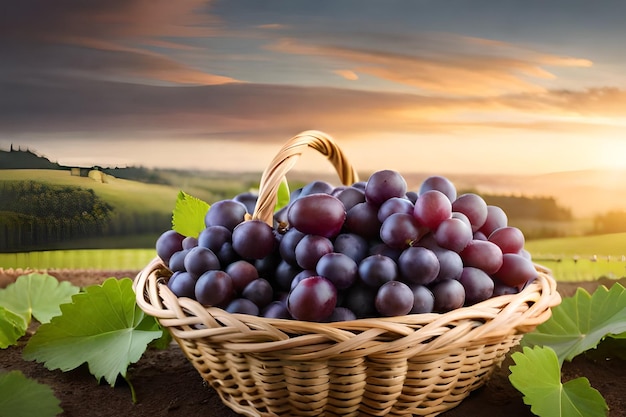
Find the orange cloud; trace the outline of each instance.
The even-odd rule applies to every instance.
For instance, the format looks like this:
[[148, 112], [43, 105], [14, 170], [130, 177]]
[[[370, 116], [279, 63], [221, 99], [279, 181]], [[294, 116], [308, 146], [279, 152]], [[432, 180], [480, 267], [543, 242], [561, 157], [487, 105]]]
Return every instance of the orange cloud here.
[[353, 71], [349, 70], [335, 70], [332, 72], [346, 79], [347, 80], [354, 81], [359, 79], [358, 75]]

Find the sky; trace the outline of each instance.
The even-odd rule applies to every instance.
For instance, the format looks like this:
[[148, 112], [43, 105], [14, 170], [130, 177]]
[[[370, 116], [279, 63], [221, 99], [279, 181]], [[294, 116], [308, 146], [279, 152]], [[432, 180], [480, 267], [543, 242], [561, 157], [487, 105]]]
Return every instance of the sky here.
[[[89, 2], [82, 0], [0, 0], [0, 149], [28, 148], [66, 165], [140, 166], [245, 171], [263, 170], [286, 139], [311, 128], [332, 135], [357, 170], [397, 169], [401, 172], [527, 174], [602, 168], [626, 168], [626, 56], [624, 52], [626, 1], [401, 0], [279, 1], [235, 0], [114, 0]], [[330, 170], [325, 161], [313, 152], [302, 157], [297, 167], [307, 170]]]

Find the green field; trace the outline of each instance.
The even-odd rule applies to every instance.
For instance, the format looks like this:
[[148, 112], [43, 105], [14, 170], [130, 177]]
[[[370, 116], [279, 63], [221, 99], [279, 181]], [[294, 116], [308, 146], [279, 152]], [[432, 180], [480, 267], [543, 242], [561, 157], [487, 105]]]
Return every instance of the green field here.
[[106, 270], [140, 270], [150, 262], [156, 255], [155, 249], [86, 249], [84, 250], [72, 250], [40, 251], [21, 253], [0, 253], [0, 268], [62, 269], [83, 269]]

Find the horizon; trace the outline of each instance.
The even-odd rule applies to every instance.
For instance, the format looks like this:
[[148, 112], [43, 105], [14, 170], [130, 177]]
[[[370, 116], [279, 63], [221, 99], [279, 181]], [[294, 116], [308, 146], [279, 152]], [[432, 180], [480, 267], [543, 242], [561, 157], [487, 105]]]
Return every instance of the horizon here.
[[[358, 170], [394, 169], [403, 172], [457, 173], [529, 175], [601, 169], [626, 169], [626, 60], [621, 43], [626, 31], [620, 18], [626, 11], [626, 3], [614, 0], [598, 3], [554, 1], [498, 2], [494, 0], [434, 2], [397, 1], [384, 4], [370, 0], [259, 3], [249, 0], [193, 0], [145, 2], [139, 0], [88, 4], [72, 0], [54, 6], [43, 0], [24, 3], [7, 2], [0, 18], [0, 32], [4, 40], [0, 48], [0, 147], [28, 146], [46, 155], [60, 154], [57, 162], [64, 165], [95, 165], [104, 160], [113, 166], [136, 166], [227, 171], [261, 171], [287, 139], [309, 128], [331, 134]], [[297, 167], [304, 170], [331, 170], [321, 158], [304, 155]]]

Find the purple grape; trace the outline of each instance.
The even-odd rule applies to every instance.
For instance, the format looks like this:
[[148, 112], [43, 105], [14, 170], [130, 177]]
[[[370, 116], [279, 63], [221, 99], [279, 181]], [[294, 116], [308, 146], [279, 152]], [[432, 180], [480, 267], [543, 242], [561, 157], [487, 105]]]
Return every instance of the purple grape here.
[[519, 292], [519, 288], [510, 286], [503, 283], [498, 279], [497, 278], [493, 278], [494, 284], [493, 297], [503, 295], [518, 294]]
[[421, 285], [417, 284], [409, 285], [413, 293], [414, 298], [414, 302], [410, 314], [414, 314], [431, 313], [434, 307], [434, 296], [428, 287]]
[[287, 291], [291, 289], [291, 284], [294, 278], [302, 269], [299, 267], [291, 265], [283, 260], [277, 266], [273, 277], [278, 289], [282, 290]]
[[273, 290], [271, 284], [266, 280], [262, 278], [258, 278], [250, 282], [243, 290], [241, 294], [243, 298], [248, 299], [256, 304], [260, 309], [268, 305], [273, 299]]
[[437, 244], [442, 247], [457, 252], [461, 252], [473, 238], [473, 234], [470, 226], [463, 222], [463, 220], [456, 218], [449, 218], [442, 221], [434, 232], [434, 237]]
[[156, 242], [156, 250], [157, 254], [162, 261], [167, 264], [174, 253], [183, 250], [182, 243], [185, 238], [186, 237], [173, 230], [168, 230], [160, 235]]
[[379, 238], [381, 223], [378, 219], [378, 207], [370, 203], [365, 202], [363, 203], [358, 203], [347, 212], [345, 224], [345, 229], [349, 232], [354, 233], [368, 240]]
[[291, 319], [291, 316], [288, 310], [285, 302], [281, 301], [273, 301], [269, 304], [262, 310], [261, 315], [266, 318], [285, 319]]
[[279, 252], [282, 259], [292, 265], [297, 266], [297, 262], [295, 256], [295, 249], [297, 245], [300, 241], [306, 234], [292, 227], [284, 234], [282, 239], [279, 244]]
[[239, 224], [233, 231], [232, 236], [232, 245], [235, 252], [245, 259], [261, 259], [271, 254], [274, 250], [276, 246], [276, 238], [272, 227], [260, 220], [250, 220]]
[[216, 270], [212, 270], [206, 272], [200, 276], [196, 282], [195, 289], [195, 297], [198, 302], [204, 305], [213, 306], [220, 306], [228, 303], [232, 298], [234, 291], [232, 280], [230, 276], [222, 271]]
[[503, 209], [497, 206], [489, 205], [487, 207], [487, 217], [485, 222], [479, 230], [486, 236], [488, 236], [496, 230], [501, 227], [507, 226], [508, 222], [508, 218], [506, 214]]
[[357, 315], [349, 309], [345, 307], [336, 307], [331, 315], [327, 320], [329, 322], [335, 322], [348, 321], [355, 320]]
[[471, 305], [485, 300], [489, 298], [493, 295], [494, 287], [494, 282], [490, 276], [480, 269], [472, 267], [465, 267], [459, 280], [459, 281], [463, 286], [465, 290], [465, 305]]
[[444, 220], [451, 217], [452, 211], [452, 204], [446, 195], [439, 191], [435, 190], [429, 190], [420, 195], [414, 206], [414, 216], [420, 224], [434, 231], [440, 223]]
[[244, 260], [238, 260], [228, 265], [224, 270], [232, 279], [234, 289], [238, 292], [241, 292], [250, 283], [259, 278], [258, 272], [255, 266], [249, 262]]
[[403, 281], [410, 283], [425, 285], [435, 280], [439, 274], [440, 268], [439, 261], [433, 251], [422, 247], [411, 247], [404, 250], [398, 261], [398, 268]]
[[469, 219], [465, 214], [458, 212], [453, 211], [451, 215], [451, 218], [454, 218], [462, 220], [471, 230], [471, 223]]
[[332, 313], [336, 306], [337, 298], [337, 290], [330, 281], [323, 277], [317, 276], [313, 276], [300, 281], [289, 294], [287, 301], [287, 307], [291, 315], [297, 320], [321, 322], [327, 319]]
[[343, 203], [335, 197], [328, 194], [317, 193], [299, 197], [290, 207], [288, 211], [288, 218], [289, 224], [302, 232], [306, 234], [313, 234], [329, 238], [336, 236], [341, 230], [346, 219], [346, 212]]
[[407, 248], [417, 242], [426, 231], [422, 228], [421, 228], [418, 222], [411, 214], [401, 213], [396, 213], [389, 216], [382, 224], [380, 228], [380, 238], [384, 243], [393, 248], [397, 248], [402, 249]]
[[178, 297], [187, 297], [195, 300], [195, 291], [196, 279], [187, 272], [183, 271], [175, 272], [169, 279], [167, 283], [168, 288]]
[[279, 253], [276, 250], [266, 257], [254, 261], [254, 265], [258, 272], [259, 276], [269, 276], [273, 275], [278, 265], [282, 260]]
[[382, 255], [391, 258], [396, 264], [398, 260], [404, 249], [400, 248], [393, 248], [389, 246], [383, 242], [379, 242], [372, 245], [369, 251], [369, 255]]
[[233, 197], [233, 200], [242, 203], [246, 207], [246, 211], [250, 214], [254, 213], [255, 208], [258, 198], [258, 194], [251, 192], [243, 192]]
[[207, 271], [214, 270], [218, 270], [221, 268], [220, 263], [218, 258], [210, 249], [198, 246], [190, 250], [186, 255], [183, 262], [185, 270], [191, 274], [194, 278], [198, 278]]
[[357, 318], [375, 317], [377, 314], [375, 307], [375, 300], [377, 292], [377, 288], [372, 288], [362, 284], [357, 283], [345, 291], [345, 296], [341, 304], [341, 306], [345, 307], [354, 312]]
[[463, 286], [458, 280], [445, 280], [435, 284], [431, 288], [434, 298], [434, 302], [433, 311], [443, 313], [462, 307], [465, 302], [465, 291]]
[[481, 269], [486, 273], [490, 275], [499, 270], [502, 265], [502, 252], [500, 248], [492, 242], [479, 240], [472, 240], [460, 254], [461, 257], [465, 266], [475, 267]]
[[363, 190], [358, 189], [354, 187], [349, 187], [339, 192], [336, 196], [344, 205], [345, 210], [348, 211], [357, 204], [365, 202], [365, 194]]
[[255, 316], [259, 316], [260, 313], [259, 308], [255, 303], [250, 300], [243, 298], [238, 298], [233, 300], [225, 307], [225, 311], [226, 311], [232, 314], [246, 314]]
[[467, 193], [458, 197], [452, 204], [452, 210], [466, 215], [472, 225], [472, 231], [475, 232], [481, 228], [487, 220], [488, 210], [486, 202], [479, 195], [472, 193]]
[[488, 240], [487, 236], [482, 232], [480, 230], [475, 232], [474, 231], [473, 238], [475, 240], [481, 240], [485, 241]]
[[405, 180], [399, 172], [391, 170], [382, 170], [373, 173], [369, 178], [366, 184], [365, 193], [366, 201], [376, 206], [380, 206], [384, 202], [389, 199], [395, 197], [404, 197], [407, 190], [407, 185]]
[[353, 233], [341, 233], [333, 240], [334, 251], [338, 253], [343, 253], [358, 263], [367, 256], [368, 256], [369, 248], [368, 242], [362, 237]]
[[358, 268], [356, 262], [351, 258], [346, 255], [339, 253], [334, 252], [323, 255], [316, 264], [316, 269], [317, 274], [326, 278], [332, 282], [335, 287], [339, 290], [345, 289], [349, 287], [356, 281]]
[[448, 279], [453, 279], [458, 280], [460, 277], [463, 270], [463, 262], [461, 256], [456, 252], [441, 248], [433, 250], [439, 262], [440, 266], [439, 272], [435, 281], [436, 282]]
[[245, 216], [247, 212], [245, 205], [237, 201], [230, 199], [232, 200], [225, 200], [219, 201], [213, 204], [205, 216], [205, 225], [208, 227], [218, 225], [223, 226], [232, 231], [237, 225], [244, 221]]
[[523, 249], [525, 242], [524, 236], [521, 230], [515, 227], [506, 226], [496, 229], [488, 238], [489, 241], [499, 246], [503, 253], [518, 253]]
[[184, 261], [185, 257], [190, 250], [191, 249], [183, 249], [183, 250], [173, 253], [168, 263], [168, 267], [172, 272], [181, 271], [185, 271]]
[[333, 243], [328, 239], [318, 235], [305, 235], [296, 246], [295, 253], [297, 264], [303, 269], [315, 269], [317, 263], [322, 256], [333, 251]]
[[417, 201], [418, 197], [418, 193], [414, 191], [407, 191], [406, 196], [406, 198], [414, 204]]
[[448, 197], [449, 201], [452, 202], [456, 200], [457, 194], [456, 188], [452, 182], [448, 179], [444, 177], [440, 176], [430, 176], [423, 181], [420, 187], [418, 194], [420, 196], [426, 192], [432, 190], [436, 190], [441, 192]]
[[369, 287], [377, 289], [387, 282], [396, 280], [398, 276], [398, 269], [396, 263], [390, 258], [386, 256], [378, 254], [369, 256], [362, 260], [358, 267], [358, 275], [363, 283]]
[[351, 186], [360, 190], [364, 191], [367, 185], [367, 182], [365, 181], [360, 181], [353, 183]]
[[315, 270], [309, 269], [304, 269], [295, 275], [292, 280], [290, 286], [290, 290], [292, 290], [298, 283], [304, 279], [314, 276], [318, 275]]
[[198, 241], [198, 246], [205, 247], [210, 249], [215, 253], [219, 251], [225, 243], [232, 243], [232, 232], [227, 227], [216, 225], [218, 226], [210, 226], [206, 228], [199, 234]]
[[241, 259], [240, 255], [236, 253], [233, 248], [232, 243], [226, 241], [216, 253], [221, 265], [225, 266], [236, 261]]
[[378, 219], [381, 223], [392, 214], [397, 213], [403, 213], [412, 215], [414, 210], [414, 204], [406, 198], [392, 197], [381, 204], [378, 211], [377, 215]]
[[182, 248], [185, 249], [191, 249], [197, 246], [198, 246], [198, 239], [192, 236], [188, 236], [183, 239], [182, 244]]
[[326, 181], [316, 180], [305, 185], [301, 190], [298, 196], [298, 198], [313, 194], [321, 193], [326, 194], [330, 194], [334, 191], [334, 187]]
[[400, 316], [408, 314], [414, 306], [414, 299], [413, 292], [407, 285], [402, 282], [396, 281], [391, 281], [384, 284], [379, 288], [375, 298], [375, 306], [377, 311], [383, 316]]
[[503, 260], [501, 267], [498, 271], [494, 273], [494, 277], [498, 279], [503, 283], [509, 286], [516, 287], [520, 287], [537, 277], [538, 274], [533, 262], [517, 254], [507, 253], [502, 256]]

